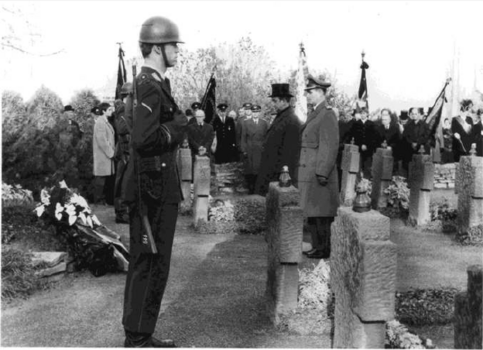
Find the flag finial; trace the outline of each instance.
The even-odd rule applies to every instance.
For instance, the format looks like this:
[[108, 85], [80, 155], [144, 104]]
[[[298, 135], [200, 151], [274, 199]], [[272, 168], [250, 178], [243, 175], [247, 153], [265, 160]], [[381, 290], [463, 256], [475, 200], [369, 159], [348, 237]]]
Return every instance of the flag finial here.
[[299, 47], [300, 45], [300, 52], [305, 54], [305, 50], [303, 42], [300, 42]]
[[364, 62], [365, 53], [363, 49], [361, 53], [362, 59]]

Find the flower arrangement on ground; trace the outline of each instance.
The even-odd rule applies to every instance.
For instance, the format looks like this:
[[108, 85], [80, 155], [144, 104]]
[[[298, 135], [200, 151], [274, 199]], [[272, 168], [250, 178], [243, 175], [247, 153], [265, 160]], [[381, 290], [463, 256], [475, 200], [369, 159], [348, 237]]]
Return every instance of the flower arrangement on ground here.
[[127, 271], [129, 253], [121, 241], [119, 235], [105, 227], [92, 212], [87, 202], [84, 198], [67, 187], [66, 182], [62, 182], [48, 190], [44, 188], [41, 192], [41, 203], [34, 209], [38, 216], [54, 226], [57, 234], [67, 241], [68, 246], [78, 269], [88, 268], [96, 276], [101, 276], [108, 272], [120, 271]]

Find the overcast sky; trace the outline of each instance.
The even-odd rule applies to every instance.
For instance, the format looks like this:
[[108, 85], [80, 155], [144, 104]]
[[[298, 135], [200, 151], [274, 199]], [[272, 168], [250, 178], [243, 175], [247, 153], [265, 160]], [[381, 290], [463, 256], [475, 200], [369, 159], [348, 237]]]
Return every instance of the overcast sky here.
[[[28, 100], [41, 83], [58, 93], [66, 105], [76, 91], [87, 87], [95, 89], [105, 85], [106, 79], [117, 71], [117, 42], [122, 42], [127, 58], [138, 55], [137, 43], [140, 26], [147, 18], [156, 15], [165, 16], [178, 23], [187, 50], [225, 42], [234, 43], [244, 36], [250, 36], [255, 43], [265, 47], [280, 69], [297, 68], [299, 43], [305, 43], [309, 69], [328, 70], [334, 74], [341, 89], [351, 95], [357, 91], [360, 75], [361, 50], [365, 51], [370, 68], [368, 72], [369, 95], [371, 109], [386, 106], [397, 110], [415, 106], [431, 106], [451, 71], [451, 64], [455, 51], [460, 53], [460, 80], [466, 94], [471, 94], [475, 85], [483, 91], [483, 47], [482, 42], [483, 22], [483, 1], [382, 2], [274, 1], [152, 1], [148, 2], [114, 1], [65, 1], [47, 2], [37, 1], [13, 3], [2, 2], [3, 6], [19, 10], [22, 15], [8, 16], [2, 10], [2, 18], [12, 21], [15, 31], [33, 55], [6, 50], [2, 52], [2, 88], [17, 91]], [[31, 40], [26, 29], [27, 20], [39, 35]], [[42, 57], [38, 55], [60, 51], [60, 54]]]

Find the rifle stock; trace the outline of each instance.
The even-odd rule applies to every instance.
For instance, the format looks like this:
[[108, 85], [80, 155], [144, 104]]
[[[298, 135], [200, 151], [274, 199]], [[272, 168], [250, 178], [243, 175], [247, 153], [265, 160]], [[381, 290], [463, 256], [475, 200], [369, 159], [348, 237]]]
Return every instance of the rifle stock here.
[[[157, 254], [157, 250], [148, 217], [148, 211], [146, 205], [143, 200], [142, 196], [141, 183], [141, 175], [139, 169], [139, 156], [137, 152], [133, 152], [135, 160], [135, 170], [137, 178], [138, 196], [138, 205], [139, 213], [141, 217], [141, 221], [143, 229], [142, 240], [142, 244], [145, 245], [149, 252], [153, 254]], [[136, 120], [136, 116], [135, 111], [137, 104], [137, 97], [136, 70], [136, 66], [134, 63], [132, 67], [133, 73], [133, 124]]]

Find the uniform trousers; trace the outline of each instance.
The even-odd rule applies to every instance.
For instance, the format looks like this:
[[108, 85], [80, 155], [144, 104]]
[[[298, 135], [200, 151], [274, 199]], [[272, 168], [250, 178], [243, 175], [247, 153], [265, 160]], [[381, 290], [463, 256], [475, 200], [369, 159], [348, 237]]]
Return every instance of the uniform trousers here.
[[162, 299], [168, 279], [172, 248], [178, 212], [178, 203], [148, 206], [148, 216], [158, 252], [157, 254], [139, 253], [133, 250], [141, 244], [142, 228], [141, 218], [136, 205], [130, 207], [130, 258], [125, 289], [123, 324], [126, 331], [137, 333], [150, 334], [154, 332], [160, 309]]
[[128, 208], [124, 201], [125, 199], [124, 186], [122, 186], [124, 177], [127, 167], [127, 160], [120, 160], [117, 164], [116, 173], [114, 195], [114, 202], [116, 218], [121, 219], [128, 214]]
[[307, 227], [311, 235], [313, 249], [314, 249], [328, 253], [330, 253], [330, 246], [331, 238], [330, 240], [331, 232], [331, 224], [334, 220], [334, 217], [307, 217]]

